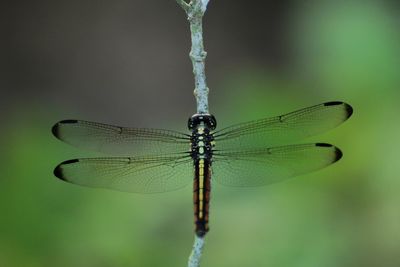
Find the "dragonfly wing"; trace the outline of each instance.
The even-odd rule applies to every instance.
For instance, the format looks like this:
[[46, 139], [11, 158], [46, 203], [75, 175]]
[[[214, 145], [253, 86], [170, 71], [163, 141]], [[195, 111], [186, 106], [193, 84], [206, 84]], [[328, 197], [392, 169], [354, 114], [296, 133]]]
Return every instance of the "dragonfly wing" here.
[[213, 158], [214, 159], [212, 166], [213, 174], [213, 178], [221, 184], [229, 186], [259, 186], [266, 185], [282, 181], [292, 177], [321, 169], [339, 160], [342, 155], [341, 151], [336, 147], [329, 144], [319, 143], [314, 144], [308, 144], [292, 145], [246, 151], [216, 152]]
[[193, 161], [188, 155], [180, 156], [166, 156], [127, 158], [89, 158], [69, 160], [62, 163], [55, 168], [54, 173], [57, 177], [65, 181], [76, 184], [90, 187], [105, 188], [128, 192], [143, 193], [154, 193], [172, 191], [183, 187], [190, 183], [193, 179]]
[[179, 152], [189, 151], [190, 147], [190, 136], [179, 132], [157, 129], [135, 128], [128, 128], [109, 125], [100, 123], [77, 120], [64, 120], [55, 124], [52, 129], [53, 134], [59, 139], [69, 144], [77, 147], [109, 154], [117, 156], [145, 155], [166, 154], [173, 154]]
[[250, 148], [275, 146], [284, 144], [292, 141], [299, 140], [314, 135], [322, 133], [337, 126], [349, 118], [352, 114], [352, 110], [351, 106], [343, 102], [329, 102], [317, 105], [283, 115], [239, 124], [223, 129], [214, 133], [216, 144], [216, 149], [221, 151]]

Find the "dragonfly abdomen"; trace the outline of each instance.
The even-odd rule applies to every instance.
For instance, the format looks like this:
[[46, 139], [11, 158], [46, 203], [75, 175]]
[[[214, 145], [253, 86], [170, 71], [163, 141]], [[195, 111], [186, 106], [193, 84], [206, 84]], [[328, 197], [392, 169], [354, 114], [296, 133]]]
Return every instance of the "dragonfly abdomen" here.
[[208, 224], [209, 216], [209, 206], [210, 200], [211, 182], [210, 184], [211, 174], [210, 161], [206, 159], [200, 159], [195, 162], [195, 169], [194, 188], [193, 192], [194, 196], [193, 198], [194, 204], [195, 230], [196, 234], [200, 237], [204, 236], [209, 230]]

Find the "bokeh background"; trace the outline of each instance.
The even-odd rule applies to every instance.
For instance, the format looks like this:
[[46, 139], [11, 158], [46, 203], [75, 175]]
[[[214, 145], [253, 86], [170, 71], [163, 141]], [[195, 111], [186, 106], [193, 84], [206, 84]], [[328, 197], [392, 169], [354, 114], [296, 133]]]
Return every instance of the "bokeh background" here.
[[[210, 111], [215, 114], [221, 128], [233, 123], [277, 115], [326, 101], [341, 100], [350, 103], [355, 112], [349, 121], [329, 133], [307, 140], [333, 143], [344, 151], [344, 159], [329, 168], [282, 183], [263, 188], [235, 189], [215, 185], [212, 197], [210, 230], [202, 260], [203, 266], [350, 267], [400, 266], [400, 199], [399, 124], [400, 46], [399, 25], [400, 5], [398, 1], [249, 1], [211, 0], [204, 22], [205, 46], [208, 53], [207, 76], [210, 89]], [[54, 167], [63, 160], [94, 154], [67, 146], [51, 135], [50, 128], [59, 119], [76, 118], [126, 126], [165, 128], [186, 131], [186, 119], [195, 112], [192, 70], [188, 55], [190, 44], [188, 25], [183, 12], [173, 0], [143, 1], [133, 0], [103, 1], [39, 1], [5, 0], [1, 6], [0, 79], [0, 266], [79, 266], [92, 267], [125, 266], [185, 266], [193, 241], [192, 197], [190, 188], [165, 194], [139, 195], [79, 187], [57, 180], [52, 173]]]

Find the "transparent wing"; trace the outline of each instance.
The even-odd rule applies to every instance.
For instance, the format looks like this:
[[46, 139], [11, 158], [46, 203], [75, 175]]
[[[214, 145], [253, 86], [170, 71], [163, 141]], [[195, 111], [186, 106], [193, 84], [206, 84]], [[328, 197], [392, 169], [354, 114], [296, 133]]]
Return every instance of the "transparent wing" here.
[[214, 179], [221, 184], [229, 186], [260, 186], [282, 181], [292, 177], [321, 169], [339, 160], [342, 155], [341, 151], [337, 148], [329, 144], [319, 143], [315, 144], [306, 144], [283, 146], [263, 149], [243, 151], [222, 152], [216, 153], [213, 157], [213, 162], [212, 167]]
[[221, 151], [240, 149], [275, 146], [285, 144], [285, 143], [301, 139], [324, 132], [337, 126], [349, 118], [352, 113], [352, 109], [350, 105], [342, 102], [329, 102], [306, 108], [280, 116], [243, 123], [228, 127], [214, 133], [216, 144], [215, 149]]
[[128, 158], [89, 158], [69, 160], [60, 164], [55, 168], [54, 173], [57, 177], [68, 182], [80, 185], [91, 187], [105, 188], [128, 192], [143, 193], [154, 193], [172, 191], [183, 187], [193, 181], [193, 160], [187, 155], [167, 156]]
[[132, 128], [119, 127], [100, 123], [77, 120], [64, 120], [55, 124], [52, 129], [53, 134], [59, 139], [67, 143], [77, 147], [109, 154], [117, 156], [147, 155], [166, 154], [172, 154], [180, 152], [189, 151], [190, 147], [190, 136], [178, 132], [158, 129]]

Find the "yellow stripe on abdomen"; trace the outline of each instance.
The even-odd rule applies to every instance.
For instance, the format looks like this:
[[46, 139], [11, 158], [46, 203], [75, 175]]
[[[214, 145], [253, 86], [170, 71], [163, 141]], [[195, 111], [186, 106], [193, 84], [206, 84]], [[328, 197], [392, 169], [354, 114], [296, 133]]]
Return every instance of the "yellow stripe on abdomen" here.
[[204, 186], [204, 159], [200, 159], [199, 162], [199, 190], [198, 194], [199, 206], [199, 219], [201, 219], [203, 218], [204, 200], [204, 196], [203, 198], [204, 190], [203, 192]]

